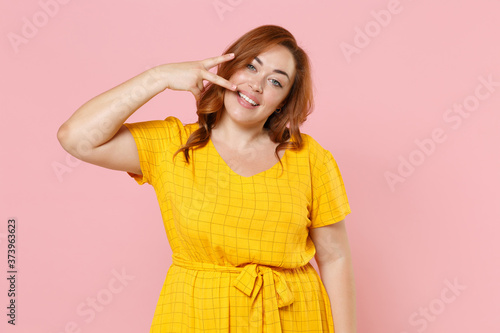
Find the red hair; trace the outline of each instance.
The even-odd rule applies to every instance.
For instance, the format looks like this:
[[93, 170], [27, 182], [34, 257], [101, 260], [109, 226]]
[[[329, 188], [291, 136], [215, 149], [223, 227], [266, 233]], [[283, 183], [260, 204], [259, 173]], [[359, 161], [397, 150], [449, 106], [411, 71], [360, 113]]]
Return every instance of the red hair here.
[[[270, 115], [263, 126], [268, 129], [271, 140], [280, 144], [276, 147], [275, 154], [282, 166], [278, 151], [289, 148], [301, 150], [303, 143], [300, 133], [299, 126], [304, 122], [312, 111], [313, 103], [312, 83], [309, 58], [303, 49], [299, 47], [293, 35], [287, 30], [279, 26], [271, 25], [265, 25], [253, 29], [242, 36], [226, 49], [222, 54], [234, 53], [235, 57], [231, 61], [220, 64], [217, 69], [217, 74], [227, 80], [238, 70], [246, 67], [256, 56], [274, 46], [281, 45], [287, 48], [294, 57], [296, 72], [293, 85], [284, 101], [284, 105], [281, 112]], [[204, 147], [210, 138], [211, 130], [220, 120], [224, 107], [224, 100], [225, 88], [209, 82], [197, 104], [197, 111], [199, 128], [191, 134], [186, 143], [174, 153], [174, 158], [179, 152], [184, 151], [185, 160], [189, 164], [189, 148]], [[291, 142], [285, 142], [291, 138]]]

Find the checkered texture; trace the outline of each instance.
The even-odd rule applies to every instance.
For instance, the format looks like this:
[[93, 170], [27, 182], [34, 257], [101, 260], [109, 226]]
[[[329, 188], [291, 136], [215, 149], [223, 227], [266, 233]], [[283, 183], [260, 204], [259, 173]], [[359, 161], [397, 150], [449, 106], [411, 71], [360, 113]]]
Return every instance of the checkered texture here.
[[198, 127], [197, 123], [183, 125], [178, 118], [170, 116], [163, 120], [158, 120], [124, 124], [131, 132], [137, 145], [142, 175], [127, 173], [141, 185], [147, 183], [153, 186], [157, 196], [167, 237], [173, 253], [173, 262], [169, 269], [158, 300], [150, 331], [156, 333], [177, 332], [334, 332], [329, 296], [317, 272], [310, 263], [315, 254], [315, 247], [309, 235], [309, 229], [325, 226], [342, 220], [351, 212], [340, 171], [331, 153], [325, 149], [308, 134], [302, 133], [304, 147], [299, 151], [287, 150], [282, 158], [283, 174], [279, 162], [269, 169], [249, 177], [239, 175], [221, 158], [211, 140], [203, 147], [190, 152], [190, 164], [186, 164], [182, 151], [173, 160], [173, 154]]

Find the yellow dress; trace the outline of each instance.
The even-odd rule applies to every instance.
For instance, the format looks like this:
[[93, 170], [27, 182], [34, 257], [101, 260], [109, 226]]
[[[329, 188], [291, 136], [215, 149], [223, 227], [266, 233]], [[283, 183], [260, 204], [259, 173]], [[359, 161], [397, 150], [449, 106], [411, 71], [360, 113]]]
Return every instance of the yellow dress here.
[[330, 301], [324, 285], [310, 261], [315, 256], [315, 247], [308, 233], [309, 229], [328, 225], [340, 221], [351, 212], [339, 168], [331, 153], [322, 147], [309, 134], [301, 133], [305, 146], [299, 151], [287, 150], [282, 158], [283, 174], [279, 162], [269, 169], [249, 177], [239, 175], [221, 158], [211, 140], [203, 147], [190, 152], [190, 164], [186, 164], [182, 151], [172, 160], [173, 154], [198, 127], [198, 123], [183, 125], [178, 118], [170, 116], [163, 120], [158, 120], [125, 124], [132, 134], [137, 145], [142, 175], [127, 173], [141, 185], [147, 183], [153, 186], [158, 200], [167, 237], [173, 253], [172, 260], [158, 300], [150, 331], [156, 333], [179, 332], [334, 332]]

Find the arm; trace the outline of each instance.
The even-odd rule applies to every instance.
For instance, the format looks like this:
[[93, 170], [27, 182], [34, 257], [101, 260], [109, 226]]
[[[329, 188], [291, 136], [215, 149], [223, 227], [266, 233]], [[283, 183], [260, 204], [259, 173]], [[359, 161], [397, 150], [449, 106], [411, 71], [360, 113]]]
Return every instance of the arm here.
[[349, 244], [344, 220], [322, 227], [310, 229], [310, 235], [316, 248], [316, 253], [315, 258], [319, 268], [322, 281], [329, 296], [334, 320], [335, 333], [356, 333], [357, 328], [356, 323], [355, 286]]
[[127, 171], [140, 175], [142, 174], [136, 145], [131, 133], [123, 124], [133, 113], [153, 97], [166, 89], [190, 91], [198, 101], [204, 88], [203, 80], [207, 80], [231, 90], [235, 89], [230, 82], [207, 70], [225, 61], [233, 59], [233, 55], [224, 55], [199, 61], [159, 65], [148, 70], [97, 96], [82, 105], [58, 130], [57, 137], [63, 148], [70, 154], [83, 161], [111, 169]]
[[129, 171], [137, 174], [141, 174], [138, 156], [133, 137], [123, 124], [137, 109], [167, 87], [161, 76], [161, 67], [156, 67], [146, 71], [111, 89], [91, 99], [77, 109], [66, 122], [61, 125], [57, 133], [57, 137], [62, 147], [70, 154], [81, 160], [108, 168]]

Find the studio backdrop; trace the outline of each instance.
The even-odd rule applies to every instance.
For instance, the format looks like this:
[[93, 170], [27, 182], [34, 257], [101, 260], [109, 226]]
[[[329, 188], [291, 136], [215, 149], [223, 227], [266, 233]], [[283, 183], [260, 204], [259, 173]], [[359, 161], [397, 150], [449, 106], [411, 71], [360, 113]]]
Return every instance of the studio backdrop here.
[[[125, 172], [101, 168], [70, 156], [56, 139], [59, 127], [86, 101], [144, 71], [160, 64], [203, 59], [218, 55], [239, 36], [257, 26], [271, 23], [287, 28], [311, 57], [316, 107], [301, 128], [332, 153], [340, 168], [352, 211], [346, 218], [355, 276], [359, 332], [392, 333], [451, 332], [499, 332], [500, 258], [498, 240], [500, 213], [500, 153], [500, 46], [498, 42], [500, 2], [489, 0], [427, 1], [393, 0], [352, 2], [263, 0], [137, 1], [4, 0], [0, 2], [1, 67], [0, 84], [1, 185], [0, 273], [1, 332], [147, 332], [172, 257], [154, 190], [149, 184], [140, 186]], [[189, 92], [163, 91], [135, 112], [126, 122], [159, 120], [173, 115], [186, 124], [197, 121], [195, 100]]]

